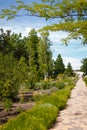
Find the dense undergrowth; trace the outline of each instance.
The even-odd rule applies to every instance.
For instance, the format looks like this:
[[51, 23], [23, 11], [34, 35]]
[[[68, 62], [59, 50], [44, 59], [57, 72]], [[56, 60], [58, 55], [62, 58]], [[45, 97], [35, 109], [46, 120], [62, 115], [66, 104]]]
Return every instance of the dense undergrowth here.
[[46, 130], [51, 127], [51, 126], [55, 121], [58, 114], [58, 111], [65, 108], [66, 104], [67, 101], [70, 96], [71, 89], [75, 86], [74, 82], [70, 79], [65, 80], [64, 82], [66, 83], [66, 84], [64, 88], [60, 89], [57, 91], [51, 94], [44, 97], [36, 103], [36, 105], [31, 109], [25, 112], [23, 112], [15, 118], [14, 119], [10, 119], [6, 124], [0, 126], [0, 130]]
[[84, 77], [83, 79], [85, 82], [87, 87], [87, 77]]

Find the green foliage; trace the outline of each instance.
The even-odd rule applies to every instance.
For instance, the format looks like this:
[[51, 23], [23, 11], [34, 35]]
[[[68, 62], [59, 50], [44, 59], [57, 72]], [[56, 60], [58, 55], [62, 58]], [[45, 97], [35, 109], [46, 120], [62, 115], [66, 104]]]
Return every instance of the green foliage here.
[[72, 67], [70, 62], [69, 62], [65, 71], [65, 75], [68, 76], [73, 76], [74, 75]]
[[[23, 83], [25, 78], [26, 78], [27, 72], [26, 74], [27, 70], [26, 62], [25, 64], [21, 57], [20, 61], [17, 61], [12, 54], [9, 54], [5, 55], [0, 53], [1, 62], [0, 63], [0, 95], [3, 99], [4, 97], [13, 99], [17, 96], [19, 88], [19, 85]], [[21, 74], [21, 78], [20, 76]]]
[[[4, 18], [7, 17], [7, 20], [14, 18], [15, 16], [19, 16], [22, 15], [18, 12], [26, 10], [28, 11], [25, 11], [25, 15], [37, 17], [41, 17], [47, 19], [45, 20], [52, 19], [53, 19], [53, 22], [53, 24], [43, 27], [42, 31], [43, 30], [60, 31], [60, 30], [69, 32], [69, 34], [67, 38], [63, 39], [63, 42], [67, 44], [70, 39], [78, 39], [76, 38], [82, 39], [83, 44], [87, 44], [87, 36], [86, 32], [87, 28], [87, 0], [78, 0], [80, 1], [74, 0], [64, 0], [60, 1], [52, 0], [41, 0], [43, 1], [39, 3], [38, 1], [36, 2], [29, 2], [29, 4], [26, 4], [20, 0], [18, 0], [17, 3], [18, 4], [15, 8], [15, 6], [12, 6], [8, 9], [2, 9], [2, 11], [0, 15], [0, 18]], [[54, 19], [59, 19], [58, 20], [58, 24], [57, 21], [56, 23]], [[24, 17], [24, 14], [23, 15]]]
[[43, 126], [42, 121], [43, 123], [43, 119], [39, 118], [41, 119], [37, 119], [36, 117], [32, 116], [29, 114], [25, 113], [21, 113], [18, 117], [12, 120], [8, 120], [10, 121], [4, 126], [0, 129], [1, 130], [10, 130], [12, 129], [16, 130], [14, 129], [19, 130], [35, 130], [33, 129], [40, 130], [45, 130], [47, 129]]
[[35, 29], [32, 29], [30, 33], [29, 34], [28, 39], [27, 37], [26, 41], [28, 52], [29, 57], [28, 55], [29, 59], [28, 57], [29, 62], [28, 60], [29, 68], [29, 86], [30, 88], [34, 88], [35, 86], [36, 81], [37, 81], [39, 76], [38, 75], [39, 66], [38, 59], [38, 53], [37, 48], [39, 40], [37, 35], [37, 31], [36, 33]]
[[54, 65], [54, 75], [56, 78], [58, 74], [63, 74], [65, 70], [65, 66], [64, 65], [63, 60], [60, 54], [57, 56], [56, 62], [55, 60]]
[[46, 90], [44, 89], [50, 89], [55, 86], [55, 81], [49, 81], [49, 79], [42, 81], [38, 83], [36, 83], [35, 87], [36, 85], [36, 88], [42, 89]]
[[32, 29], [30, 33], [29, 34], [27, 41], [27, 45], [29, 52], [29, 64], [32, 70], [33, 67], [37, 69], [35, 70], [38, 70], [38, 55], [37, 48], [39, 40], [37, 35], [37, 31], [36, 33], [35, 29]]
[[58, 89], [62, 89], [66, 86], [65, 85], [64, 83], [60, 81], [61, 82], [57, 82], [56, 85], [56, 87], [60, 88]]
[[[45, 103], [49, 103], [57, 107], [58, 107], [59, 110], [64, 108], [66, 104], [67, 98], [66, 96], [62, 95], [61, 96], [61, 92], [56, 92], [58, 93], [55, 93], [51, 95], [46, 97], [41, 101], [40, 100], [40, 104], [43, 103], [41, 104]], [[68, 92], [67, 91], [67, 93], [68, 93]]]
[[48, 75], [51, 75], [52, 69], [52, 53], [50, 49], [50, 43], [51, 43], [49, 39], [48, 40], [49, 33], [45, 31], [41, 33], [41, 37], [39, 41], [38, 48], [38, 55], [39, 67], [39, 71], [41, 75], [44, 79], [50, 76]]
[[33, 129], [38, 130], [45, 130], [55, 121], [58, 111], [58, 109], [54, 106], [50, 104], [43, 104], [38, 106], [37, 106], [33, 108], [33, 109], [26, 112], [22, 113], [14, 119], [10, 120], [9, 121], [7, 124], [3, 125], [3, 128], [1, 129], [0, 127], [0, 130], [8, 130], [14, 129], [19, 130], [35, 130]]
[[55, 121], [58, 114], [58, 110], [59, 110], [63, 109], [66, 105], [66, 103], [68, 99], [70, 96], [71, 89], [74, 87], [73, 80], [69, 78], [65, 79], [66, 83], [67, 82], [69, 81], [69, 85], [68, 85], [64, 88], [60, 90], [55, 92], [52, 94], [48, 96], [46, 96], [37, 103], [32, 109], [22, 113], [15, 118], [13, 119], [11, 119], [7, 122], [9, 123], [3, 124], [5, 125], [0, 126], [0, 130], [15, 130], [13, 129], [20, 130], [45, 130], [50, 128], [51, 126]]
[[87, 75], [87, 58], [84, 58], [82, 61], [81, 71], [84, 72], [84, 75]]
[[83, 79], [85, 82], [87, 87], [87, 77], [84, 77]]
[[45, 95], [41, 94], [34, 94], [32, 98], [33, 99], [31, 100], [36, 102], [44, 98]]
[[0, 63], [0, 81], [1, 79], [0, 86], [0, 93], [1, 97], [12, 98], [16, 96], [18, 89], [18, 83], [17, 79], [18, 77], [17, 73], [18, 69], [18, 66], [15, 66], [18, 64], [16, 60], [15, 60], [11, 54], [7, 55], [2, 54], [0, 53], [1, 62]]
[[11, 45], [10, 39], [10, 35], [11, 31], [10, 30], [6, 30], [6, 32], [4, 32], [4, 31], [1, 27], [0, 32], [0, 52], [4, 53], [5, 54], [9, 53], [9, 51], [13, 50], [12, 43]]
[[16, 97], [14, 96], [16, 96], [18, 91], [17, 87], [14, 87], [14, 85], [17, 85], [15, 83], [8, 79], [4, 82], [3, 81], [3, 85], [1, 91], [2, 98], [6, 97], [7, 98], [12, 98], [12, 99]]
[[21, 107], [20, 107], [18, 107], [16, 111], [18, 113], [24, 112], [23, 111]]
[[24, 103], [24, 97], [22, 97], [24, 96], [20, 97], [20, 103]]
[[70, 96], [70, 92], [71, 90], [74, 86], [75, 85], [72, 80], [71, 80], [69, 84], [68, 84], [62, 89], [61, 89], [58, 91], [50, 95], [43, 98], [40, 102], [40, 104], [43, 103], [49, 103], [57, 107], [58, 107], [59, 110], [63, 109], [66, 105], [67, 100]]
[[42, 84], [42, 88], [44, 89], [48, 89], [51, 88], [51, 84], [48, 82], [44, 81]]
[[[0, 51], [1, 49], [0, 58], [0, 97], [3, 98], [3, 97], [10, 98], [14, 99], [17, 95], [18, 94], [19, 86], [23, 84], [28, 88], [35, 89], [36, 87], [36, 82], [40, 81], [39, 80], [39, 79], [43, 79], [43, 76], [44, 78], [46, 74], [51, 75], [52, 67], [52, 54], [50, 48], [50, 43], [48, 37], [47, 38], [48, 34], [47, 32], [44, 32], [43, 37], [39, 38], [35, 29], [31, 30], [31, 31], [28, 36], [23, 38], [22, 39], [21, 34], [22, 33], [18, 34], [13, 33], [12, 35], [10, 30], [7, 30], [5, 33], [3, 29], [0, 29]], [[42, 59], [43, 57], [42, 53], [44, 52], [44, 60]], [[41, 52], [40, 48], [43, 48], [42, 52]], [[42, 39], [40, 43], [39, 45], [39, 43], [40, 39]]]
[[12, 100], [7, 98], [5, 98], [4, 97], [3, 102], [4, 110], [5, 108], [8, 112], [11, 108], [12, 106]]
[[38, 106], [37, 106], [29, 112], [29, 113], [37, 118], [37, 119], [42, 118], [43, 119], [43, 123], [46, 128], [49, 128], [51, 125], [55, 120], [58, 113], [58, 109], [54, 106], [52, 104], [46, 103], [47, 104], [42, 104]]

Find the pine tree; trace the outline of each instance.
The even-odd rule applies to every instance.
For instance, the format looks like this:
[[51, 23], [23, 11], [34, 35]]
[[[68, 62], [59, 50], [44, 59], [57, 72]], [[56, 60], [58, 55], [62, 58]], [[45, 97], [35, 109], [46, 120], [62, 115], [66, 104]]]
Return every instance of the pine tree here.
[[37, 31], [36, 33], [35, 29], [32, 29], [30, 33], [29, 34], [28, 38], [27, 39], [27, 46], [29, 54], [29, 76], [30, 88], [34, 88], [35, 86], [35, 84], [38, 79], [39, 64], [38, 59], [38, 53], [37, 46], [38, 48], [39, 39], [37, 35]]
[[73, 71], [70, 61], [67, 65], [67, 67], [65, 73], [67, 76], [73, 76], [74, 72], [73, 74]]
[[64, 73], [65, 69], [65, 67], [63, 61], [63, 60], [60, 54], [57, 56], [57, 58], [55, 62], [54, 61], [55, 66], [54, 69], [55, 67], [54, 72], [55, 77], [59, 74], [60, 74]]

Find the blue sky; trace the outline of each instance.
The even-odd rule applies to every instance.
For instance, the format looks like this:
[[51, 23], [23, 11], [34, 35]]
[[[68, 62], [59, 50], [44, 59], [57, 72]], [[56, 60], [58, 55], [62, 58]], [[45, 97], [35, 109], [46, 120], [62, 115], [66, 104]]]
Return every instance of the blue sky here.
[[[64, 45], [62, 45], [61, 40], [61, 38], [63, 38], [67, 36], [67, 33], [61, 31], [59, 32], [50, 32], [50, 36], [49, 37], [52, 42], [52, 44], [51, 49], [53, 53], [53, 57], [55, 60], [59, 53], [62, 57], [65, 65], [67, 65], [68, 62], [70, 62], [74, 70], [75, 69], [79, 69], [81, 65], [81, 61], [83, 58], [87, 58], [87, 45], [82, 45], [80, 40], [72, 40], [69, 44], [68, 46]], [[29, 31], [33, 28], [35, 28], [37, 30], [45, 25], [52, 24], [53, 22], [52, 20], [46, 21], [45, 20], [45, 19], [33, 17], [24, 17], [18, 18], [18, 17], [9, 21], [6, 21], [6, 19], [0, 19], [0, 28], [2, 28], [6, 30], [7, 29], [11, 29], [13, 32], [18, 33], [22, 32], [23, 35], [27, 35]], [[15, 5], [15, 0], [0, 0], [0, 10], [3, 8], [7, 8], [11, 5]], [[22, 0], [25, 2], [29, 2], [30, 0]], [[32, 1], [34, 0], [31, 0]]]

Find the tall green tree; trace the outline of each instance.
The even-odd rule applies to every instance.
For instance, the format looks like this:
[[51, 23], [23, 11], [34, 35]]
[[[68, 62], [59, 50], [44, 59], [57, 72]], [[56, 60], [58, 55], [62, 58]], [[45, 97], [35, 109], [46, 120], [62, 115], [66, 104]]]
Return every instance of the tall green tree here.
[[22, 58], [18, 61], [18, 60], [14, 58], [13, 54], [9, 53], [11, 54], [4, 54], [0, 53], [0, 95], [1, 99], [5, 98], [9, 98], [12, 99], [16, 98], [19, 90], [20, 85], [23, 83], [25, 83], [26, 78], [27, 80], [28, 74], [28, 69], [27, 65], [24, 60], [26, 59], [24, 57], [20, 57]]
[[65, 71], [65, 74], [68, 76], [73, 76], [74, 72], [73, 74], [73, 71], [70, 61], [67, 65], [67, 67]]
[[55, 65], [54, 70], [54, 74], [56, 78], [58, 74], [63, 74], [65, 70], [65, 66], [63, 62], [63, 60], [60, 54], [57, 56], [57, 58], [54, 63], [54, 67]]
[[[19, 85], [25, 82], [25, 77], [26, 79], [28, 71], [28, 67], [26, 63], [26, 58], [25, 53], [26, 55], [26, 49], [24, 44], [23, 39], [22, 40], [20, 34], [11, 34], [11, 31], [9, 30], [3, 31], [5, 30], [1, 29], [0, 36], [0, 97], [2, 98], [6, 97], [4, 98], [10, 98], [14, 99], [17, 96], [19, 88]], [[21, 74], [21, 78], [20, 76]]]
[[[47, 26], [42, 29], [48, 30], [55, 31], [60, 31], [60, 30], [69, 32], [67, 39], [64, 39], [64, 42], [67, 43], [68, 41], [69, 40], [73, 38], [82, 38], [83, 40], [83, 44], [86, 44], [87, 42], [87, 36], [86, 32], [87, 28], [87, 0], [40, 0], [43, 1], [39, 3], [38, 1], [36, 2], [29, 2], [29, 4], [27, 4], [20, 0], [17, 0], [17, 6], [12, 6], [8, 9], [2, 9], [2, 11], [0, 15], [0, 19], [1, 18], [7, 17], [8, 20], [21, 15], [20, 12], [21, 11], [25, 11], [25, 14], [24, 12], [23, 16], [27, 16], [42, 17], [46, 18], [46, 20], [53, 19], [53, 21], [53, 24]], [[54, 22], [57, 20], [54, 20], [54, 19], [58, 19], [58, 22]]]
[[26, 60], [28, 59], [28, 55], [26, 46], [26, 42], [25, 41], [23, 37], [22, 39], [21, 33], [19, 34], [11, 33], [11, 30], [6, 30], [6, 32], [2, 29], [0, 29], [0, 52], [3, 52], [1, 53], [6, 54], [13, 53], [14, 57], [18, 59], [20, 59], [22, 55], [23, 56], [24, 56]]
[[38, 70], [38, 53], [37, 48], [39, 40], [38, 36], [37, 35], [37, 31], [36, 33], [35, 29], [32, 29], [30, 33], [29, 34], [27, 41], [27, 46], [29, 53], [29, 66], [34, 67], [36, 67], [36, 70]]
[[86, 58], [82, 59], [81, 63], [82, 61], [81, 71], [83, 71], [85, 76], [86, 74], [87, 76], [87, 58]]
[[9, 51], [10, 53], [13, 49], [11, 42], [10, 43], [11, 30], [6, 30], [6, 33], [1, 27], [0, 32], [0, 52], [4, 53], [5, 54], [9, 54]]
[[18, 63], [13, 57], [11, 54], [5, 54], [7, 55], [3, 54], [0, 53], [0, 94], [1, 98], [5, 98], [4, 97], [8, 98], [12, 98], [12, 99], [16, 96], [18, 92], [18, 89], [19, 79], [20, 81], [19, 76], [19, 72]]
[[21, 57], [25, 57], [26, 62], [28, 59], [28, 54], [26, 44], [26, 42], [24, 38], [22, 38], [22, 34], [21, 33], [17, 34], [13, 33], [12, 34], [10, 37], [10, 41], [13, 47], [13, 53], [15, 58], [16, 56], [16, 59], [20, 60]]
[[49, 33], [47, 32], [43, 32], [41, 35], [41, 36], [38, 46], [38, 57], [39, 61], [40, 71], [43, 77], [44, 78], [49, 77], [52, 71], [52, 53], [50, 48], [50, 44], [51, 42], [48, 37], [49, 35]]
[[38, 53], [37, 46], [38, 48], [39, 39], [37, 35], [37, 33], [34, 28], [33, 30], [32, 28], [31, 32], [30, 32], [28, 37], [27, 38], [27, 44], [26, 42], [28, 50], [28, 54], [29, 68], [29, 81], [31, 86], [29, 87], [34, 88], [35, 83], [38, 79], [39, 64], [38, 59]]

